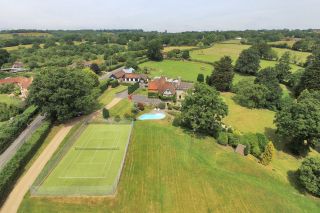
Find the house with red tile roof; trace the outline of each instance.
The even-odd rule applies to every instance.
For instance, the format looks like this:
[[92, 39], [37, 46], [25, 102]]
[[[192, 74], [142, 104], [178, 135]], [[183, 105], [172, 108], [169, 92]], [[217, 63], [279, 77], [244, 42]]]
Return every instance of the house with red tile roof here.
[[10, 78], [0, 79], [0, 84], [17, 84], [20, 88], [21, 92], [21, 96], [22, 98], [26, 98], [28, 94], [28, 90], [30, 86], [31, 85], [33, 80], [32, 78], [18, 77], [8, 77]]
[[150, 93], [154, 93], [160, 95], [164, 97], [172, 97], [176, 95], [176, 91], [175, 87], [173, 83], [168, 81], [167, 80], [165, 77], [159, 77], [161, 78], [157, 78], [149, 82], [148, 88], [148, 92]]

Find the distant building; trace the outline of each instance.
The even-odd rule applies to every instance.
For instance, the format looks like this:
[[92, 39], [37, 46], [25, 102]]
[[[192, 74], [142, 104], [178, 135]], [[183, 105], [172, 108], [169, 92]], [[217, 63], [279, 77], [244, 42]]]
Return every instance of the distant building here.
[[118, 80], [119, 82], [130, 83], [134, 83], [139, 82], [140, 84], [140, 86], [144, 86], [148, 84], [148, 78], [147, 76], [143, 74], [133, 73], [127, 73], [123, 70], [119, 70], [119, 71], [112, 74], [111, 74], [110, 78]]
[[12, 66], [11, 68], [5, 68], [1, 69], [1, 71], [14, 72], [12, 73], [21, 72], [28, 71], [28, 69], [25, 69], [24, 64], [22, 62], [16, 61]]
[[21, 92], [21, 96], [22, 98], [26, 98], [28, 94], [28, 90], [31, 84], [33, 79], [32, 78], [18, 77], [8, 77], [10, 78], [0, 79], [0, 84], [17, 84], [20, 88]]
[[135, 72], [135, 69], [133, 68], [126, 68], [121, 71], [123, 71], [127, 74], [130, 74]]
[[91, 67], [92, 63], [93, 62], [86, 61], [84, 63], [83, 61], [83, 66], [89, 68]]

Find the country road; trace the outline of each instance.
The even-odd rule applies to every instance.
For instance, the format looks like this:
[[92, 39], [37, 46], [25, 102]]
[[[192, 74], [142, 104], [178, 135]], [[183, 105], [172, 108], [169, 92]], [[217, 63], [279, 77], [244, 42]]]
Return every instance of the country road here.
[[0, 156], [0, 170], [4, 167], [7, 162], [12, 158], [20, 147], [21, 147], [28, 137], [30, 137], [34, 132], [43, 122], [46, 116], [38, 115], [26, 129], [18, 136], [15, 140]]

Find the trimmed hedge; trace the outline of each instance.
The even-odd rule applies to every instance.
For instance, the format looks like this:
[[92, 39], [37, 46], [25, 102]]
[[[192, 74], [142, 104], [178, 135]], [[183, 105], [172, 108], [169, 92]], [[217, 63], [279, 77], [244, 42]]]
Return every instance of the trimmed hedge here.
[[19, 149], [13, 157], [4, 167], [0, 172], [0, 204], [2, 204], [5, 199], [10, 192], [14, 185], [16, 181], [24, 171], [24, 168], [30, 160], [34, 155], [34, 154], [42, 144], [50, 129], [51, 125], [51, 121], [46, 121], [35, 131]]
[[13, 118], [13, 120], [9, 121], [8, 121], [4, 124], [2, 126], [0, 130], [0, 154], [4, 152], [6, 149], [22, 131], [26, 128], [28, 123], [31, 119], [36, 113], [38, 108], [34, 106], [30, 106], [21, 114]]
[[128, 86], [128, 94], [131, 94], [139, 88], [139, 82], [137, 82]]
[[224, 145], [224, 146], [228, 145], [228, 134], [225, 132], [220, 132], [218, 137], [217, 140], [220, 145]]

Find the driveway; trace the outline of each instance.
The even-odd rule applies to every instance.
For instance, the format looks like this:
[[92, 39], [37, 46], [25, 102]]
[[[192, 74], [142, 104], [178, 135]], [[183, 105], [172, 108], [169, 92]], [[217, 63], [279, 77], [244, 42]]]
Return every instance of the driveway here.
[[156, 105], [162, 102], [160, 99], [148, 98], [147, 96], [139, 95], [133, 95], [132, 98], [133, 101], [139, 103], [149, 104]]
[[15, 154], [20, 147], [26, 142], [27, 138], [31, 136], [35, 131], [43, 122], [46, 116], [38, 115], [26, 129], [17, 137], [14, 141], [0, 156], [0, 169], [2, 169], [5, 165]]

